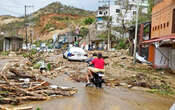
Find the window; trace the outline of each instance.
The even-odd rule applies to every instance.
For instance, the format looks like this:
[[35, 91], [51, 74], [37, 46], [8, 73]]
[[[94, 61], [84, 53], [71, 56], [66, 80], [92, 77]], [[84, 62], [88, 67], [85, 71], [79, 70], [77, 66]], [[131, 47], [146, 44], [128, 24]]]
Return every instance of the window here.
[[160, 27], [162, 30], [162, 23]]
[[155, 25], [155, 30], [156, 32], [157, 28]]
[[158, 31], [159, 29], [159, 24], [158, 26]]
[[164, 27], [165, 29], [166, 25], [164, 22]]
[[102, 13], [102, 11], [99, 11], [100, 16]]
[[169, 22], [167, 22], [167, 27], [169, 27]]
[[133, 11], [134, 16], [136, 13], [136, 11]]
[[120, 9], [116, 9], [116, 13], [120, 13]]

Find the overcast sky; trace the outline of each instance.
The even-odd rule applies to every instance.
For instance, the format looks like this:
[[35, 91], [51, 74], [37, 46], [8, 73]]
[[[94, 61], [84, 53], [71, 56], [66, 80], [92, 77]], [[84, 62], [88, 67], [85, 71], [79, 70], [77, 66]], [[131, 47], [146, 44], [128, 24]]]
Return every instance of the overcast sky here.
[[88, 10], [93, 10], [93, 11], [97, 10], [98, 4], [98, 0], [0, 0], [0, 15], [8, 15], [19, 16], [23, 16], [24, 14], [24, 5], [32, 5], [35, 7], [28, 8], [27, 12], [28, 14], [34, 12], [32, 11], [36, 11], [41, 8], [42, 8], [51, 3], [54, 2], [58, 1], [66, 5], [70, 5], [75, 7], [82, 8]]

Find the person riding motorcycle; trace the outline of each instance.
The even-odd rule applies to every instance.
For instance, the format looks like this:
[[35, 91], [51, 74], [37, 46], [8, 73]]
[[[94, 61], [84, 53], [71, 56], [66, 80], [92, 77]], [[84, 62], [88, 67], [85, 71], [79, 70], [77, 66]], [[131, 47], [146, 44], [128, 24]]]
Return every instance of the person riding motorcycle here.
[[93, 74], [99, 72], [105, 72], [104, 66], [105, 64], [103, 57], [102, 59], [102, 55], [103, 54], [99, 53], [97, 54], [97, 58], [95, 58], [90, 62], [90, 66], [92, 64], [95, 66], [93, 67], [88, 67], [88, 73], [86, 79], [87, 77], [87, 85], [91, 84], [90, 83], [89, 76], [92, 77], [93, 77]]

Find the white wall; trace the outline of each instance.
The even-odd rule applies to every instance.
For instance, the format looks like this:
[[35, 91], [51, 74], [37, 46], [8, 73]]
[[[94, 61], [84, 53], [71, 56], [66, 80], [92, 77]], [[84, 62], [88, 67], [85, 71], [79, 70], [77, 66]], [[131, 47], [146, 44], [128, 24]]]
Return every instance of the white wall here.
[[[169, 67], [169, 64], [168, 59], [165, 58], [168, 57], [169, 59], [169, 56], [171, 49], [166, 47], [159, 47], [155, 49], [155, 64], [156, 68], [165, 68]], [[162, 52], [166, 57], [165, 57], [160, 53]]]
[[169, 59], [170, 59], [169, 66], [172, 70], [175, 70], [175, 49], [171, 49]]

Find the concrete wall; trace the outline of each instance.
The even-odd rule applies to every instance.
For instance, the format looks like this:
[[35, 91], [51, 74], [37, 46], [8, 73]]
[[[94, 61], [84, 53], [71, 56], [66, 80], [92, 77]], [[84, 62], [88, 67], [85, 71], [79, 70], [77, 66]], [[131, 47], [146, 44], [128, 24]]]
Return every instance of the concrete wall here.
[[169, 66], [172, 70], [175, 70], [175, 49], [171, 49], [170, 55], [169, 58], [170, 59]]
[[[154, 66], [157, 68], [168, 68], [169, 66], [169, 62], [167, 58], [169, 58], [170, 53], [171, 49], [167, 47], [158, 47], [160, 48], [156, 48], [155, 51], [155, 57]], [[163, 52], [164, 55], [162, 55]]]

